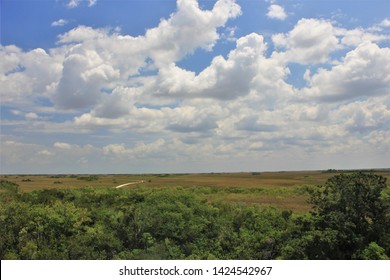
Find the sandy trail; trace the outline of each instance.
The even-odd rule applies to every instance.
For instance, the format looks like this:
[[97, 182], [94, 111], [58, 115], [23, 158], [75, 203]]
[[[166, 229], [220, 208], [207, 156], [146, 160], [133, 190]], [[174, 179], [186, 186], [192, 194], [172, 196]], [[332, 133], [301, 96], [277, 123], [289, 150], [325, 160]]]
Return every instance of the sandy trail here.
[[132, 182], [119, 185], [115, 187], [116, 189], [121, 188], [128, 185], [137, 184], [145, 182], [142, 180], [140, 181]]

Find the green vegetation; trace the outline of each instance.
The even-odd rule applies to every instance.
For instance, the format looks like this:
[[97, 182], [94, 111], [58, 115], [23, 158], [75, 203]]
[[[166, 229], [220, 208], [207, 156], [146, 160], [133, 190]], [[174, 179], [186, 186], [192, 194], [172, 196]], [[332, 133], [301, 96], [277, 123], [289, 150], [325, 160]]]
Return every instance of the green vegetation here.
[[[133, 188], [98, 188], [94, 187], [45, 189], [22, 193], [16, 183], [0, 180], [0, 259], [282, 259], [388, 259], [390, 255], [390, 191], [385, 178], [371, 173], [352, 173], [333, 176], [324, 184], [318, 187], [283, 188], [278, 189], [233, 187], [222, 189], [206, 187], [169, 187], [159, 188], [143, 185]], [[239, 198], [252, 192], [253, 197], [265, 195], [279, 197], [307, 194], [313, 207], [311, 212], [305, 213], [248, 203], [240, 203]], [[233, 197], [238, 199], [229, 203], [224, 199], [215, 199], [219, 197]]]
[[76, 178], [79, 180], [82, 180], [90, 182], [92, 181], [96, 181], [100, 178], [96, 175], [92, 175], [88, 176], [84, 176]]
[[289, 241], [290, 245], [285, 253], [285, 258], [330, 259], [388, 259], [390, 254], [390, 209], [389, 188], [384, 177], [368, 173], [354, 173], [337, 175], [329, 179], [324, 185], [312, 190], [310, 201], [315, 207], [309, 219], [303, 219], [296, 224], [297, 228], [293, 234], [297, 234], [297, 238], [293, 238]]

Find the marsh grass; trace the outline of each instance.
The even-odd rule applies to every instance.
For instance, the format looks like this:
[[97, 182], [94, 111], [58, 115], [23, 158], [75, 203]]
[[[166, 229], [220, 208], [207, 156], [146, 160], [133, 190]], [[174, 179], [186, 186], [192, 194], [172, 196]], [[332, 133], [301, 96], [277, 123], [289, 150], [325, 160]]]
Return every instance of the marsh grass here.
[[[227, 173], [179, 174], [107, 174], [91, 175], [87, 174], [77, 175], [73, 174], [45, 175], [1, 175], [0, 178], [18, 184], [21, 191], [26, 192], [42, 189], [65, 188], [79, 188], [87, 186], [94, 188], [114, 188], [119, 185], [142, 180], [143, 183], [125, 186], [124, 189], [139, 188], [153, 189], [164, 188], [171, 188], [179, 191], [184, 188], [200, 195], [209, 202], [223, 202], [243, 204], [248, 204], [261, 207], [271, 206], [286, 210], [290, 210], [298, 212], [307, 212], [312, 208], [308, 202], [308, 189], [325, 183], [327, 179], [335, 175], [336, 170], [331, 172], [321, 171], [267, 172]], [[390, 180], [390, 169], [375, 171]]]

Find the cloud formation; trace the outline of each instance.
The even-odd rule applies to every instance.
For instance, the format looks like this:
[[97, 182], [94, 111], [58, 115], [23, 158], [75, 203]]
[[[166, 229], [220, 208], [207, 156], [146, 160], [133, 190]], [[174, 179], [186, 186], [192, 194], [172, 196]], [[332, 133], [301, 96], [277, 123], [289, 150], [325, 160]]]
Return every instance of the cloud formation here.
[[273, 43], [279, 48], [287, 50], [281, 53], [284, 59], [290, 62], [294, 62], [306, 64], [315, 63], [323, 63], [327, 61], [330, 53], [337, 50], [340, 46], [335, 27], [334, 27], [330, 21], [315, 19], [300, 19], [293, 29], [286, 34], [281, 33], [272, 36]]
[[[300, 19], [288, 31], [269, 36], [254, 32], [240, 36], [226, 55], [214, 55], [207, 66], [198, 72], [179, 66], [180, 61], [200, 50], [211, 53], [222, 39], [222, 30], [229, 22], [243, 13], [233, 0], [220, 0], [209, 10], [202, 9], [196, 0], [177, 0], [177, 11], [137, 37], [121, 33], [119, 28], [97, 28], [81, 25], [59, 35], [57, 45], [51, 49], [22, 50], [16, 46], [0, 46], [0, 79], [2, 103], [10, 108], [11, 117], [1, 122], [7, 131], [2, 142], [2, 156], [8, 163], [7, 171], [26, 161], [31, 164], [29, 157], [39, 156], [42, 165], [64, 158], [64, 162], [88, 163], [119, 160], [125, 164], [133, 160], [135, 167], [138, 160], [172, 161], [177, 169], [185, 162], [194, 167], [201, 162], [223, 164], [230, 158], [243, 163], [242, 169], [257, 165], [270, 169], [275, 166], [288, 168], [288, 161], [295, 161], [300, 166], [316, 157], [327, 157], [329, 162], [345, 154], [351, 159], [369, 157], [381, 166], [385, 163], [384, 156], [389, 155], [390, 111], [390, 49], [381, 43], [389, 41], [388, 35], [377, 28], [343, 28], [330, 20], [311, 18]], [[40, 143], [26, 143], [12, 135], [12, 130], [27, 133], [44, 133], [49, 136]], [[283, 20], [287, 16], [282, 9], [272, 8], [267, 16]], [[74, 135], [84, 140], [61, 139], [65, 135]], [[303, 86], [295, 86], [293, 79], [303, 80]], [[387, 19], [380, 22], [381, 28], [387, 28]], [[302, 74], [294, 71], [298, 66]], [[326, 167], [318, 163], [317, 168]], [[76, 6], [81, 2], [73, 1]]]
[[279, 5], [275, 4], [273, 4], [269, 6], [267, 16], [272, 19], [282, 20], [282, 21], [286, 19], [287, 17], [287, 15], [283, 7]]
[[309, 78], [310, 87], [303, 90], [303, 92], [308, 95], [321, 100], [321, 101], [336, 102], [351, 99], [381, 95], [388, 95], [390, 92], [390, 48], [381, 48], [377, 45], [368, 41], [364, 41], [355, 49], [347, 53], [342, 62], [334, 67], [330, 70], [320, 68], [316, 74]]
[[60, 26], [64, 26], [64, 25], [68, 24], [68, 21], [64, 19], [59, 19], [59, 20], [52, 22], [51, 26], [56, 27]]
[[82, 2], [88, 2], [88, 7], [90, 7], [94, 6], [97, 2], [97, 0], [68, 0], [67, 7], [71, 9], [74, 8], [78, 7]]

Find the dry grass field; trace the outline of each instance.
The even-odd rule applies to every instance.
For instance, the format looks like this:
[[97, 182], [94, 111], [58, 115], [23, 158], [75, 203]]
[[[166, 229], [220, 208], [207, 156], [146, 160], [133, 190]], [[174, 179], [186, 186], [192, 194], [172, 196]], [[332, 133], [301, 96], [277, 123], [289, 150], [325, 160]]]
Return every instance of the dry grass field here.
[[[99, 188], [114, 188], [119, 185], [134, 182], [142, 182], [122, 187], [123, 189], [130, 188], [190, 188], [194, 191], [204, 196], [208, 201], [216, 201], [248, 204], [262, 206], [273, 206], [286, 210], [290, 210], [300, 212], [305, 212], [310, 210], [310, 205], [307, 203], [308, 195], [304, 187], [323, 184], [329, 178], [341, 172], [311, 171], [289, 171], [287, 172], [262, 172], [240, 173], [215, 173], [193, 174], [147, 174], [129, 175], [125, 174], [89, 175], [1, 175], [0, 179], [10, 181], [18, 184], [21, 191], [27, 192], [41, 189], [62, 188], [78, 188], [87, 186]], [[376, 170], [375, 173], [384, 176], [390, 181], [390, 169], [384, 169], [380, 170]]]

